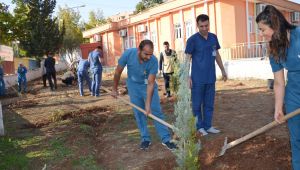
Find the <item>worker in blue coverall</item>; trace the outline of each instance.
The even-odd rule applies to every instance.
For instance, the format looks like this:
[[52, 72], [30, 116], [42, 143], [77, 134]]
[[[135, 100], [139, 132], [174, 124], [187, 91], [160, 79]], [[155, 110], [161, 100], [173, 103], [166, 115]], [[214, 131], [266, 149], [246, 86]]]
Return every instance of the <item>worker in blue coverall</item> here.
[[102, 60], [101, 62], [102, 55], [101, 48], [99, 45], [96, 49], [89, 53], [88, 60], [88, 61], [90, 64], [90, 68], [92, 75], [92, 83], [91, 87], [92, 93], [91, 91], [91, 96], [99, 97], [100, 95], [100, 89], [102, 77]]
[[[148, 40], [144, 40], [139, 44], [139, 48], [134, 48], [126, 50], [118, 61], [118, 65], [115, 71], [114, 78], [114, 85], [112, 95], [116, 97], [118, 94], [118, 86], [121, 74], [125, 66], [127, 66], [127, 74], [128, 72], [127, 84], [128, 92], [130, 97], [130, 101], [134, 104], [138, 106], [146, 111], [147, 115], [152, 114], [160, 119], [164, 119], [164, 116], [161, 110], [159, 97], [158, 92], [158, 87], [155, 81], [158, 70], [158, 63], [157, 59], [153, 54], [153, 45], [152, 41]], [[149, 132], [147, 126], [147, 116], [141, 112], [134, 108], [133, 109], [137, 125], [140, 131], [141, 138], [141, 142], [140, 149], [147, 150], [151, 144], [151, 140]], [[163, 145], [172, 150], [176, 148], [176, 145], [171, 141], [171, 137], [167, 127], [160, 123], [156, 121], [154, 121], [155, 128], [161, 139]]]
[[[284, 103], [287, 115], [300, 107], [300, 26], [295, 26], [289, 23], [281, 12], [271, 5], [267, 5], [263, 11], [257, 16], [256, 21], [260, 30], [261, 34], [269, 44], [270, 52], [270, 62], [274, 76], [275, 109], [274, 117], [277, 122], [282, 123], [284, 115], [283, 107]], [[292, 165], [294, 170], [300, 170], [300, 115], [293, 117], [288, 120], [288, 126], [290, 134], [290, 138], [292, 154]], [[284, 67], [287, 71], [287, 77], [288, 81], [285, 87], [285, 80]]]
[[5, 94], [5, 88], [4, 75], [4, 71], [3, 71], [1, 63], [0, 64], [0, 96], [4, 96]]
[[89, 90], [91, 93], [91, 82], [88, 72], [88, 68], [89, 70], [90, 65], [88, 61], [89, 60], [84, 59], [80, 59], [77, 70], [78, 80], [78, 84], [79, 88], [80, 96], [84, 96], [84, 92], [83, 89], [84, 85], [84, 81], [86, 81], [88, 85]]
[[27, 81], [26, 76], [27, 70], [25, 66], [21, 63], [20, 63], [17, 71], [18, 75], [18, 91], [19, 93], [22, 92], [22, 88], [24, 93], [25, 91], [26, 93]]
[[215, 68], [215, 60], [222, 71], [222, 78], [225, 82], [227, 80], [227, 76], [218, 50], [220, 47], [217, 36], [214, 34], [209, 32], [209, 18], [206, 14], [202, 14], [197, 17], [196, 21], [199, 31], [190, 37], [187, 41], [185, 52], [187, 56], [187, 61], [192, 60], [191, 75], [190, 80], [190, 84], [192, 96], [192, 106], [193, 112], [197, 119], [196, 127], [198, 131], [204, 136], [210, 133], [219, 133], [220, 131], [212, 126], [212, 121], [214, 108], [215, 88], [216, 77]]

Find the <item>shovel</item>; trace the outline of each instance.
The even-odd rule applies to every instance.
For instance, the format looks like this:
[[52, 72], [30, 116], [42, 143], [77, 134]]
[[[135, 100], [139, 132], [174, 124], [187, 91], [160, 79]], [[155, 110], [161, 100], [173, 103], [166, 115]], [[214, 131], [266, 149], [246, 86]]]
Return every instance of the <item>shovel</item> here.
[[17, 91], [14, 87], [15, 86], [11, 85], [7, 80], [6, 82], [13, 90], [18, 96], [18, 97], [22, 97], [22, 94]]
[[[223, 146], [221, 151], [219, 155], [219, 156], [223, 156], [225, 154], [226, 150], [236, 146], [237, 145], [250, 139], [278, 125], [279, 125], [279, 123], [275, 121], [272, 122], [252, 132], [247, 135], [240, 138], [229, 143], [227, 143], [227, 137], [225, 137], [224, 146]], [[300, 114], [300, 108], [290, 113], [285, 115], [283, 119], [285, 121], [299, 114]]]
[[[177, 130], [174, 126], [157, 117], [152, 114], [147, 115], [146, 111], [138, 106], [128, 101], [122, 97], [118, 96], [116, 97], [125, 103], [135, 108], [143, 113], [147, 116], [148, 116], [153, 119], [166, 126], [170, 128], [174, 131], [175, 130]], [[103, 90], [109, 93], [110, 93], [112, 92], [108, 89], [104, 87], [101, 87]]]

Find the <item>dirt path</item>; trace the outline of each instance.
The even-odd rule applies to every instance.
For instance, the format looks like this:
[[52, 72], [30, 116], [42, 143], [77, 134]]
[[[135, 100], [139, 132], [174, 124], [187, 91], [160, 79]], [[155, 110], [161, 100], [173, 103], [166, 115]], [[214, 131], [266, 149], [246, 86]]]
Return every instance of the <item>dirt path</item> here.
[[[76, 86], [66, 87], [59, 83], [58, 91], [52, 92], [42, 87], [41, 81], [36, 81], [32, 83], [33, 90], [25, 98], [19, 99], [11, 104], [4, 106], [4, 116], [7, 135], [0, 142], [10, 144], [12, 140], [16, 145], [15, 149], [16, 153], [14, 156], [25, 161], [12, 165], [7, 162], [0, 164], [0, 168], [15, 169], [24, 166], [30, 169], [41, 169], [45, 166], [49, 169], [172, 169], [176, 167], [175, 156], [168, 150], [162, 146], [156, 134], [152, 123], [148, 124], [152, 137], [152, 145], [147, 152], [139, 150], [139, 133], [130, 107], [123, 104], [103, 92], [100, 98], [88, 96], [80, 97]], [[221, 134], [201, 137], [202, 149], [199, 154], [202, 169], [206, 170], [225, 169], [261, 169], [265, 170], [272, 169], [290, 169], [290, 157], [289, 140], [286, 125], [281, 126], [227, 151], [223, 157], [216, 158], [223, 144], [225, 136], [229, 137], [229, 142], [263, 126], [273, 120], [273, 92], [266, 89], [266, 82], [258, 80], [236, 81], [231, 80], [225, 83], [217, 81], [217, 92], [215, 106], [214, 125], [222, 130]], [[173, 112], [174, 99], [168, 100], [162, 96], [161, 103], [168, 122], [172, 123], [175, 119]], [[112, 85], [111, 77], [104, 76], [104, 86], [108, 87]], [[161, 97], [163, 92], [162, 80], [159, 80]], [[15, 96], [11, 95], [7, 98], [0, 98], [4, 102]], [[0, 158], [4, 157], [5, 150], [0, 153]]]

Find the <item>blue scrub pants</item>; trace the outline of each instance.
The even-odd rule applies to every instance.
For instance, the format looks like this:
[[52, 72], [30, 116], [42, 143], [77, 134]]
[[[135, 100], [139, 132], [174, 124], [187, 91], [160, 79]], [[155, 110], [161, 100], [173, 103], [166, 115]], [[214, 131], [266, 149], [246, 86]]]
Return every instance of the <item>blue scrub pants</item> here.
[[26, 92], [27, 82], [26, 77], [18, 77], [18, 92], [21, 92], [22, 90], [22, 86], [23, 88], [23, 92]]
[[[290, 134], [290, 138], [292, 154], [292, 165], [294, 170], [300, 170], [300, 115], [298, 115], [294, 117], [289, 119], [288, 122], [288, 126]], [[289, 113], [299, 108], [299, 107], [286, 104], [286, 112]]]
[[92, 75], [93, 77], [91, 89], [92, 89], [91, 95], [94, 96], [99, 96], [100, 94], [100, 89], [99, 89], [101, 85], [102, 75], [102, 67], [101, 69], [93, 70], [92, 73], [93, 73]]
[[84, 94], [83, 90], [84, 84], [84, 79], [87, 83], [89, 88], [90, 93], [91, 91], [91, 83], [90, 78], [87, 71], [79, 71], [77, 72], [78, 78], [78, 82], [80, 95], [83, 96]]
[[5, 83], [2, 76], [1, 78], [0, 76], [0, 96], [6, 95], [5, 94]]
[[197, 117], [197, 121], [196, 126], [197, 130], [201, 128], [204, 128], [205, 130], [209, 129], [212, 125], [212, 120], [214, 108], [215, 88], [215, 84], [213, 83], [214, 84], [209, 84], [193, 85], [191, 90], [192, 94], [192, 107], [194, 115], [195, 116]]
[[[128, 92], [130, 97], [130, 101], [134, 104], [138, 106], [143, 109], [145, 109], [145, 103], [147, 95], [147, 85], [143, 84], [129, 83], [127, 82]], [[137, 125], [140, 131], [141, 139], [142, 143], [144, 141], [151, 141], [151, 139], [147, 126], [147, 116], [145, 115], [141, 112], [134, 108], [133, 109]], [[158, 93], [157, 84], [154, 89], [151, 105], [151, 111], [153, 115], [163, 120], [165, 119], [164, 115], [161, 110], [160, 103], [160, 99]], [[161, 139], [163, 143], [167, 142], [171, 140], [170, 134], [168, 128], [164, 125], [154, 120], [154, 124], [157, 132]]]

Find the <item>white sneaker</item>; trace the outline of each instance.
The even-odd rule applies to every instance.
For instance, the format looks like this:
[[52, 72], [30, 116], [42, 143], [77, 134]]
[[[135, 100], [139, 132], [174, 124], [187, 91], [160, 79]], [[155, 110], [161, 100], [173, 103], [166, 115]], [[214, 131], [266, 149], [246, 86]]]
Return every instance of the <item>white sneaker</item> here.
[[220, 130], [217, 129], [213, 127], [211, 127], [205, 131], [207, 131], [207, 132], [216, 134], [221, 132], [220, 131]]
[[198, 132], [202, 134], [202, 136], [205, 136], [209, 134], [205, 131], [205, 129], [204, 128], [200, 128], [199, 130], [198, 128]]

